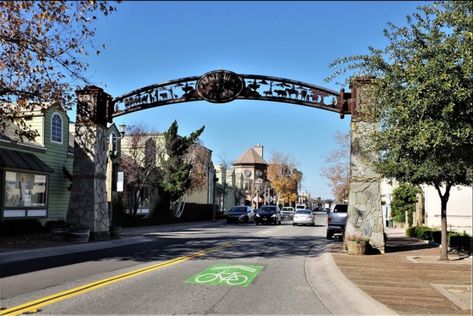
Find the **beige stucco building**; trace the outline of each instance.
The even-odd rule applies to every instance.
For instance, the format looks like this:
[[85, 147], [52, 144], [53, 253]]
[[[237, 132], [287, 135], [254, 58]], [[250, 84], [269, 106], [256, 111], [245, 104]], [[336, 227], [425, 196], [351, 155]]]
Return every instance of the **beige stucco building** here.
[[[473, 188], [465, 186], [455, 186], [451, 188], [449, 200], [447, 206], [447, 230], [462, 232], [464, 231], [471, 235], [472, 234], [473, 192]], [[414, 225], [423, 225], [436, 228], [441, 228], [441, 202], [437, 191], [434, 186], [426, 185], [421, 185], [422, 193], [418, 195], [418, 201], [416, 207], [416, 213], [414, 217]], [[393, 197], [393, 191], [400, 184], [394, 179], [385, 179], [381, 181], [381, 190], [383, 218], [386, 227], [391, 217], [391, 204]]]
[[[215, 170], [212, 161], [212, 151], [209, 149], [199, 144], [195, 144], [190, 147], [189, 156], [198, 155], [199, 162], [203, 173], [203, 181], [199, 187], [189, 191], [182, 200], [186, 203], [209, 204], [213, 204], [213, 181]], [[164, 151], [165, 142], [164, 133], [154, 133], [152, 134], [146, 134], [137, 140], [135, 136], [129, 135], [125, 135], [122, 140], [121, 150], [123, 155], [133, 155], [138, 157], [138, 161], [145, 163], [145, 153], [151, 152], [153, 157], [151, 160], [153, 164], [158, 165], [162, 154], [166, 160], [166, 155]], [[143, 200], [140, 204], [138, 213], [146, 215], [153, 211], [159, 199], [159, 193], [150, 184], [146, 184]], [[125, 191], [125, 203], [128, 199]]]

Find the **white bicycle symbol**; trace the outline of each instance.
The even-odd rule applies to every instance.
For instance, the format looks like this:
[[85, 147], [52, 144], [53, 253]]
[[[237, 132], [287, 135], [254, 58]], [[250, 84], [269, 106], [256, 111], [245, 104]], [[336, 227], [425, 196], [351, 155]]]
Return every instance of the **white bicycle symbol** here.
[[221, 283], [225, 282], [229, 285], [239, 285], [243, 284], [248, 281], [248, 277], [244, 275], [237, 272], [233, 272], [228, 270], [224, 270], [218, 273], [210, 273], [199, 275], [195, 280], [195, 282], [200, 283], [209, 283], [214, 281], [217, 280]]

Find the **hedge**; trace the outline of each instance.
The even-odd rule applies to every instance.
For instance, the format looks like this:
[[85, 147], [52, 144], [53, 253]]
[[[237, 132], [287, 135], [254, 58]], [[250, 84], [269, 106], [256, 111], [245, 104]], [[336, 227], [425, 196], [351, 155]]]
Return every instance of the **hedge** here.
[[[425, 240], [430, 240], [438, 244], [441, 244], [441, 232], [440, 230], [424, 226], [417, 226], [406, 229], [406, 234], [407, 236]], [[473, 237], [465, 233], [465, 234], [451, 231], [447, 232], [448, 236], [448, 241], [449, 247], [468, 253], [471, 253], [473, 240]]]
[[[213, 204], [208, 204], [186, 203], [184, 210], [180, 218], [170, 217], [153, 217], [133, 216], [127, 214], [123, 222], [123, 227], [145, 226], [166, 224], [175, 223], [195, 221], [200, 221], [211, 220], [213, 216]], [[217, 213], [218, 215], [218, 208]]]

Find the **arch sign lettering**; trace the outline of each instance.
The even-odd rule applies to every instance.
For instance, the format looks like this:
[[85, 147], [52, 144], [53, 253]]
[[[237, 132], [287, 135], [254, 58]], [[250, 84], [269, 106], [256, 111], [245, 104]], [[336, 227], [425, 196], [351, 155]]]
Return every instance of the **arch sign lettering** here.
[[341, 117], [351, 113], [348, 105], [349, 93], [345, 93], [343, 89], [339, 92], [307, 83], [283, 78], [259, 75], [244, 75], [225, 70], [215, 70], [200, 76], [193, 76], [169, 81], [144, 87], [125, 94], [114, 99], [114, 111], [112, 118], [132, 112], [149, 108], [176, 103], [204, 100], [214, 103], [224, 103], [239, 99], [268, 101], [290, 103], [319, 108], [335, 112], [339, 112]]

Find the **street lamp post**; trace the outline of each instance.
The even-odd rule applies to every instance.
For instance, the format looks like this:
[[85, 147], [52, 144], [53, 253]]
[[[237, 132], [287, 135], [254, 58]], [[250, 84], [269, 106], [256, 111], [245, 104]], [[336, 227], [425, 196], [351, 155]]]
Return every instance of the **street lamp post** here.
[[215, 222], [216, 220], [216, 186], [218, 179], [216, 176], [216, 173], [214, 168], [213, 177], [213, 209], [212, 222]]
[[222, 211], [226, 210], [225, 209], [225, 205], [226, 191], [226, 169], [224, 164], [221, 164], [220, 167], [221, 172], [221, 176], [223, 188], [222, 206]]

